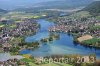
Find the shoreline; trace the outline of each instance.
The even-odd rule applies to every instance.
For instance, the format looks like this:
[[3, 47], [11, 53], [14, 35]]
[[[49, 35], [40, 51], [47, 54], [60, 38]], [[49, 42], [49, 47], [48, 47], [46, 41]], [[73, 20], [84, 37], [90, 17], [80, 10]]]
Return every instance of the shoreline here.
[[92, 47], [90, 48], [100, 49], [100, 47], [91, 45], [88, 45], [84, 43], [78, 41], [74, 34], [66, 32], [62, 32], [61, 30], [61, 32], [57, 31], [48, 31], [50, 32], [54, 32], [63, 33], [67, 34], [66, 33], [69, 35], [73, 36], [73, 40], [74, 38], [73, 43], [74, 41], [76, 45], [76, 43], [89, 48]]

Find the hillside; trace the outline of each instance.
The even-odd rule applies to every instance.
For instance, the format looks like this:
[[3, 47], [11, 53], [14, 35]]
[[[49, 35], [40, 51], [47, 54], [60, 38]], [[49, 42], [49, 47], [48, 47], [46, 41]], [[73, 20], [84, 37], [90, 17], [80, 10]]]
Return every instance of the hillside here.
[[2, 9], [0, 9], [0, 16], [1, 16], [6, 13], [7, 13], [7, 11]]
[[34, 4], [30, 9], [30, 7], [26, 8], [21, 8], [13, 10], [16, 11], [30, 11], [37, 10], [50, 9], [72, 9], [80, 7], [86, 6], [92, 2], [94, 1], [92, 0], [57, 0], [59, 1], [55, 0], [57, 1], [51, 1], [38, 3]]
[[36, 4], [38, 5], [42, 5], [41, 8], [50, 8], [63, 9], [75, 8], [78, 7], [85, 6], [91, 3], [92, 2], [94, 1], [90, 0], [60, 0], [62, 1], [58, 0], [60, 1], [56, 1], [44, 2]]
[[94, 15], [96, 15], [100, 14], [100, 1], [96, 1], [92, 3], [83, 9], [83, 11], [87, 11]]
[[4, 13], [8, 11], [1, 9], [0, 9], [0, 14], [1, 12]]

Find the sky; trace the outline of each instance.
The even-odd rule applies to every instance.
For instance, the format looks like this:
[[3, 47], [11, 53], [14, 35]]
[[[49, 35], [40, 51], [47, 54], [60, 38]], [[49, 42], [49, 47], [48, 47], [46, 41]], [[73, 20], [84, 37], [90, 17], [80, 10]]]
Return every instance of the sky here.
[[[33, 4], [41, 2], [54, 1], [56, 1], [54, 0], [0, 0], [0, 8], [5, 9], [10, 9], [20, 7], [28, 7], [33, 6]], [[57, 1], [59, 0], [56, 0]], [[60, 0], [61, 1], [63, 0]]]

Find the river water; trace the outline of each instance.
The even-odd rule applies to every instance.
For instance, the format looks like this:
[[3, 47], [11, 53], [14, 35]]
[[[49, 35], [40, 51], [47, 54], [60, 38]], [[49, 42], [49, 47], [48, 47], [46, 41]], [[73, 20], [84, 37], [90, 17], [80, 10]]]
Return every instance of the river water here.
[[[82, 46], [79, 44], [74, 44], [73, 41], [73, 36], [70, 35], [70, 36], [67, 34], [63, 33], [59, 33], [60, 35], [60, 39], [58, 40], [56, 40], [46, 44], [42, 44], [41, 42], [41, 46], [37, 49], [33, 51], [29, 50], [25, 49], [27, 50], [23, 50], [19, 53], [22, 54], [31, 54], [33, 56], [43, 56], [58, 55], [73, 54], [75, 54], [86, 55], [84, 56], [95, 53], [97, 57], [97, 59], [100, 59], [100, 50], [98, 50], [94, 48], [89, 48]], [[43, 38], [48, 37], [49, 34], [48, 29], [49, 27], [54, 25], [54, 23], [53, 22], [49, 22], [43, 19], [39, 19], [41, 20], [38, 20], [38, 22], [41, 26], [41, 28], [38, 33], [34, 36], [30, 36], [25, 39], [26, 42], [32, 42], [41, 40]]]

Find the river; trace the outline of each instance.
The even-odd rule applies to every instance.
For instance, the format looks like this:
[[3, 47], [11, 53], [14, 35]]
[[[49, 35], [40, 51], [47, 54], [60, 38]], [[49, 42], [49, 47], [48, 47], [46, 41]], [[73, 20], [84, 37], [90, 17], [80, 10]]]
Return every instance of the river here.
[[[45, 44], [41, 44], [41, 46], [37, 49], [33, 51], [29, 50], [25, 49], [27, 50], [23, 50], [19, 53], [22, 54], [31, 54], [33, 56], [43, 56], [58, 55], [73, 54], [75, 54], [86, 55], [84, 56], [95, 53], [98, 60], [99, 58], [100, 60], [100, 50], [98, 50], [94, 48], [89, 48], [82, 46], [79, 44], [74, 44], [73, 41], [73, 36], [63, 33], [59, 33], [60, 35], [60, 39], [58, 40], [56, 40], [52, 42]], [[49, 33], [48, 30], [49, 27], [54, 25], [54, 23], [53, 22], [49, 22], [43, 19], [39, 19], [41, 20], [38, 20], [38, 22], [41, 26], [41, 27], [38, 33], [34, 36], [29, 36], [24, 40], [27, 42], [32, 42], [41, 40], [43, 38], [48, 37]]]

